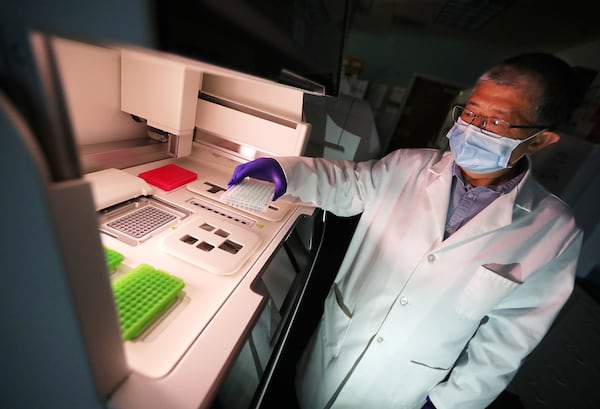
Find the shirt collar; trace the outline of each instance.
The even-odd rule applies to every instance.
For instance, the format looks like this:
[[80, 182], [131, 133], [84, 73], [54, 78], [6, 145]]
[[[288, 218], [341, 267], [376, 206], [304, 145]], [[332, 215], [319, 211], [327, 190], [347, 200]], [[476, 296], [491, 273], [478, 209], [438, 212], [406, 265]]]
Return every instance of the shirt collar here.
[[[517, 186], [524, 176], [526, 172], [530, 167], [530, 163], [527, 157], [522, 157], [515, 165], [515, 167], [518, 171], [517, 175], [516, 175], [508, 181], [502, 185], [498, 185], [483, 186], [482, 188], [501, 194], [505, 194], [511, 191]], [[474, 187], [465, 181], [461, 171], [458, 165], [454, 161], [453, 166], [453, 174], [466, 190], [473, 189]]]

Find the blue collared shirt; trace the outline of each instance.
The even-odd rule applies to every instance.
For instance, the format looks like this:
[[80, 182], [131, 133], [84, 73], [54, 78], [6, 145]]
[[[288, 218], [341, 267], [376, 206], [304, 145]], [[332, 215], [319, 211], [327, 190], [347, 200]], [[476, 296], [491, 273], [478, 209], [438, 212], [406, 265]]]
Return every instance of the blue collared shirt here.
[[448, 238], [486, 207], [494, 201], [499, 196], [510, 192], [520, 182], [529, 166], [529, 162], [526, 158], [525, 161], [521, 161], [516, 165], [523, 169], [519, 173], [507, 182], [501, 185], [497, 186], [492, 185], [475, 187], [465, 181], [458, 165], [453, 164], [453, 174], [450, 201], [447, 215], [444, 239]]

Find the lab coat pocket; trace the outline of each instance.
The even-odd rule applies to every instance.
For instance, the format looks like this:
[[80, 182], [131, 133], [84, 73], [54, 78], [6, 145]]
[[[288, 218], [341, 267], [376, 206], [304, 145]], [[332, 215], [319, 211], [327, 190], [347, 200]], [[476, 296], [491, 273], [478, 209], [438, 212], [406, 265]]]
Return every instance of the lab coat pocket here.
[[429, 389], [443, 381], [452, 368], [455, 362], [454, 357], [449, 353], [445, 353], [444, 356], [439, 356], [435, 353], [430, 356], [415, 356], [409, 361], [412, 365], [408, 368], [406, 376], [409, 378], [404, 380], [402, 386], [404, 390], [421, 390], [425, 387]]
[[456, 308], [457, 313], [461, 316], [471, 320], [480, 320], [498, 303], [520, 285], [520, 265], [516, 263], [503, 265], [494, 263], [492, 264], [486, 264], [477, 269], [464, 290], [459, 297]]
[[410, 362], [416, 365], [418, 365], [422, 367], [431, 369], [435, 371], [449, 371], [451, 367], [452, 366], [447, 364], [429, 363], [424, 360], [411, 360]]
[[350, 311], [344, 302], [343, 295], [338, 286], [334, 283], [329, 295], [325, 300], [323, 320], [324, 320], [323, 343], [326, 361], [337, 357], [338, 356], [350, 324], [352, 315]]

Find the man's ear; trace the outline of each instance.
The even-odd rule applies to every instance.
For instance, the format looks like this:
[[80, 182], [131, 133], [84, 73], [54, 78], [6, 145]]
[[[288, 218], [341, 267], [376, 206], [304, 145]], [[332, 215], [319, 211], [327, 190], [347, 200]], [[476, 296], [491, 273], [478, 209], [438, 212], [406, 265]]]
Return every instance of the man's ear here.
[[543, 132], [533, 139], [528, 146], [528, 154], [532, 154], [546, 147], [559, 141], [560, 139], [560, 135], [553, 131], [548, 130]]

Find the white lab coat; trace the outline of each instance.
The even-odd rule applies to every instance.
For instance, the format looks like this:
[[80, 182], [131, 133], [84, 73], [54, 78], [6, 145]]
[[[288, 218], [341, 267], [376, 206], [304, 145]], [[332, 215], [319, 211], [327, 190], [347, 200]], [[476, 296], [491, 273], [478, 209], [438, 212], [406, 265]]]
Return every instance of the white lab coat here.
[[428, 149], [397, 150], [381, 160], [357, 163], [310, 158], [277, 158], [288, 178], [287, 199], [309, 202], [341, 216], [363, 213], [325, 304], [325, 313], [298, 370], [297, 387], [301, 407], [305, 409], [334, 408], [421, 408], [428, 394], [439, 409], [485, 408], [508, 384], [524, 358], [539, 342], [571, 292], [582, 235], [566, 205], [548, 193], [527, 173], [515, 189], [499, 198], [445, 241], [443, 237], [450, 192], [453, 160], [451, 154]]

